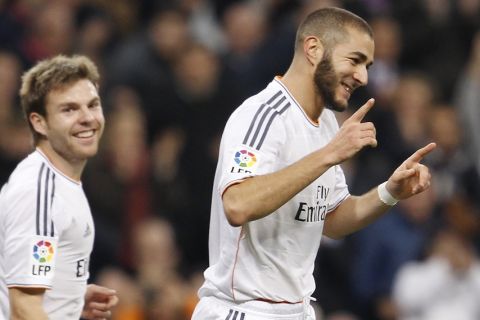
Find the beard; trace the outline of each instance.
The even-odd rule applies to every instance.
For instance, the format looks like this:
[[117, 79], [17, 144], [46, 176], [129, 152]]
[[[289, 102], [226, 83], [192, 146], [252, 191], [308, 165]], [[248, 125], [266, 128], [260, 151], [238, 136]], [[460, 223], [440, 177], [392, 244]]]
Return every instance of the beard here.
[[339, 101], [335, 99], [335, 92], [340, 82], [339, 78], [336, 72], [332, 63], [331, 56], [327, 51], [320, 62], [317, 66], [314, 75], [314, 82], [318, 93], [324, 101], [325, 107], [332, 110], [341, 112], [347, 110], [348, 104]]

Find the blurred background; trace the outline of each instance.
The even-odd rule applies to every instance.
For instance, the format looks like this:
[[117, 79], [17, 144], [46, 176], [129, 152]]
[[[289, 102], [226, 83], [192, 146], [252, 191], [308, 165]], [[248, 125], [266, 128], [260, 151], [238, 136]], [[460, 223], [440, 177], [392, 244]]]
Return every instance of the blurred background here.
[[296, 26], [306, 14], [323, 6], [341, 6], [365, 18], [374, 30], [376, 47], [374, 64], [369, 71], [369, 85], [352, 96], [350, 111], [338, 115], [340, 123], [370, 97], [376, 97], [376, 104], [366, 120], [375, 122], [379, 147], [365, 150], [343, 165], [352, 194], [359, 194], [384, 181], [401, 162], [420, 146], [434, 140], [439, 146], [426, 160], [433, 173], [433, 187], [423, 194], [401, 202], [375, 224], [341, 241], [324, 238], [315, 268], [318, 319], [339, 320], [450, 319], [480, 319], [480, 124], [480, 0], [359, 0], [355, 1], [299, 0], [115, 0], [0, 0], [0, 185], [4, 183], [17, 163], [32, 150], [30, 134], [21, 113], [18, 96], [21, 73], [39, 60], [61, 53], [88, 55], [98, 66], [102, 75], [101, 92], [107, 123], [100, 153], [88, 163], [83, 179], [83, 185], [90, 202], [96, 225], [96, 241], [90, 265], [91, 281], [117, 289], [121, 300], [113, 315], [114, 320], [139, 319], [188, 320], [197, 301], [196, 292], [203, 280], [202, 273], [208, 263], [207, 243], [211, 192], [220, 136], [228, 115], [246, 98], [264, 88], [274, 77], [285, 72], [292, 57]]

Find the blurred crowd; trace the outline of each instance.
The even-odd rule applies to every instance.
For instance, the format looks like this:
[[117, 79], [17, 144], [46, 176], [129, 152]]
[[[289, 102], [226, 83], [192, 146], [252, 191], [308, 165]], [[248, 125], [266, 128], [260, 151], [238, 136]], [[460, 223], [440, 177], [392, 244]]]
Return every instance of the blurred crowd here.
[[141, 319], [188, 320], [197, 300], [196, 292], [202, 281], [202, 272], [208, 263], [207, 245], [210, 201], [219, 139], [228, 116], [245, 98], [263, 88], [273, 77], [286, 71], [292, 57], [295, 31], [300, 19], [313, 10], [326, 5], [346, 8], [365, 18], [372, 26], [375, 38], [375, 61], [369, 72], [369, 85], [353, 95], [349, 112], [338, 115], [340, 122], [370, 97], [376, 98], [376, 105], [366, 118], [377, 126], [378, 148], [364, 150], [343, 166], [352, 194], [359, 194], [384, 181], [398, 165], [416, 149], [433, 140], [439, 146], [426, 160], [433, 173], [433, 187], [426, 193], [401, 202], [377, 222], [358, 233], [339, 241], [324, 238], [315, 270], [318, 319], [339, 320], [480, 319], [480, 0], [197, 0], [0, 0], [0, 185], [4, 183], [19, 160], [32, 150], [32, 142], [17, 99], [21, 73], [38, 60], [57, 54], [85, 54], [95, 61], [102, 74], [101, 92], [107, 123], [100, 153], [88, 163], [83, 179], [83, 185], [90, 202], [96, 225], [96, 242], [90, 265], [92, 281], [117, 289], [121, 301], [113, 316], [114, 320]]

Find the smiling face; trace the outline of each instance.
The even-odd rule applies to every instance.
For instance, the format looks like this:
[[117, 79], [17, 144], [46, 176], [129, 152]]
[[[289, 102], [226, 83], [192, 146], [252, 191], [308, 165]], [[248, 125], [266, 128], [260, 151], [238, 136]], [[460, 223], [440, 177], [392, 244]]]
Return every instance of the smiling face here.
[[347, 28], [348, 32], [348, 36], [346, 41], [338, 43], [334, 48], [325, 48], [323, 56], [321, 60], [317, 65], [314, 74], [314, 82], [318, 93], [322, 98], [326, 107], [336, 111], [342, 111], [346, 110], [351, 95], [356, 88], [364, 86], [368, 83], [368, 78], [367, 69], [373, 63], [374, 47], [374, 43], [372, 38], [368, 34], [356, 30], [352, 28]]
[[78, 167], [82, 168], [88, 158], [92, 157], [97, 153], [99, 141], [104, 129], [104, 118], [101, 104], [97, 89], [91, 81], [82, 79], [69, 84], [64, 85], [51, 91], [47, 94], [45, 103], [46, 107], [46, 115], [43, 116], [37, 113], [31, 113], [30, 118], [32, 125], [44, 138], [40, 141], [38, 145], [51, 161], [55, 165], [62, 169], [70, 170], [64, 166]]

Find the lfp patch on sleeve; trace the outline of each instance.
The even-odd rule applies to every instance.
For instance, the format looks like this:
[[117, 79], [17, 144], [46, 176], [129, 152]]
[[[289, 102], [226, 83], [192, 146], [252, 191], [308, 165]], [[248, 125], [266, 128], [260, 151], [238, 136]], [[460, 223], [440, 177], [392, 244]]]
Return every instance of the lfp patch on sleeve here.
[[260, 157], [259, 153], [248, 149], [244, 146], [240, 146], [235, 148], [231, 154], [231, 158], [230, 173], [255, 173], [257, 169], [260, 162]]
[[34, 277], [39, 277], [47, 279], [52, 279], [54, 275], [55, 271], [55, 262], [58, 248], [57, 247], [57, 239], [53, 237], [32, 236], [31, 240], [30, 253], [31, 257], [30, 270], [30, 275]]

